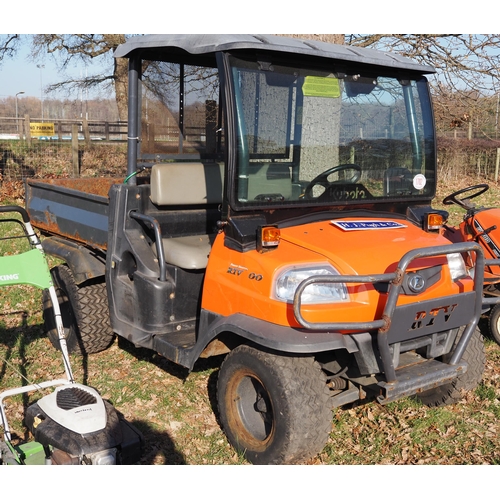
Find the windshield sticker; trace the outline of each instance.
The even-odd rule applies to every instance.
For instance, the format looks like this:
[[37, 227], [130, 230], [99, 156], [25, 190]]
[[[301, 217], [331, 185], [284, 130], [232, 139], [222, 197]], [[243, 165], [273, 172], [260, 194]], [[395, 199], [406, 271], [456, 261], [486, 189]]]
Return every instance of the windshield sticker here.
[[332, 224], [336, 226], [345, 231], [366, 230], [394, 229], [402, 228], [406, 227], [405, 225], [395, 221], [383, 221], [379, 220], [371, 221], [366, 221], [331, 221]]
[[416, 190], [420, 190], [424, 188], [426, 184], [426, 177], [422, 174], [417, 174], [413, 179], [413, 185]]
[[341, 94], [339, 82], [338, 78], [328, 77], [310, 76], [306, 76], [304, 82], [302, 89], [304, 96], [316, 97], [339, 98]]

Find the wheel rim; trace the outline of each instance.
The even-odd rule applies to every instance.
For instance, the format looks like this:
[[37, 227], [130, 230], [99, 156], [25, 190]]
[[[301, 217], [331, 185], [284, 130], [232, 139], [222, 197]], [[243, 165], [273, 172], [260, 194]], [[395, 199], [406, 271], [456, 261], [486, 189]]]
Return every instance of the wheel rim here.
[[246, 443], [241, 443], [244, 447], [252, 449], [265, 448], [267, 443], [272, 439], [275, 430], [273, 406], [268, 392], [260, 379], [253, 374], [246, 371], [239, 371], [229, 384], [227, 393], [230, 424], [238, 437]]

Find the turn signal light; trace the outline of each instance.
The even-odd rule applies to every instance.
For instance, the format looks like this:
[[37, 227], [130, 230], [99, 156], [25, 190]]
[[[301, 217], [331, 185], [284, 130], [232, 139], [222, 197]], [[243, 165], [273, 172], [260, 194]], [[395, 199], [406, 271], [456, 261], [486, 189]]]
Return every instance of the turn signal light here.
[[424, 230], [430, 232], [436, 232], [440, 230], [443, 225], [445, 221], [443, 215], [438, 213], [427, 213], [424, 217]]
[[280, 237], [280, 231], [277, 226], [264, 226], [260, 227], [257, 233], [257, 250], [261, 252], [268, 250], [274, 249], [279, 245]]

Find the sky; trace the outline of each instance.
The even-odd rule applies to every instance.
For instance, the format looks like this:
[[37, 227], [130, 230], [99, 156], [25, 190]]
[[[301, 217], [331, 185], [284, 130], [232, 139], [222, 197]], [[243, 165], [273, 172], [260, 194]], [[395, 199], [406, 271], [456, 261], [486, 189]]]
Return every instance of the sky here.
[[[447, 3], [440, 4], [434, 0], [419, 0], [417, 8], [410, 11], [401, 7], [400, 1], [392, 0], [358, 0], [353, 7], [346, 3], [326, 8], [324, 4], [274, 2], [270, 0], [254, 0], [241, 8], [235, 9], [233, 0], [217, 0], [213, 2], [197, 2], [194, 14], [181, 2], [168, 4], [168, 8], [158, 14], [158, 7], [151, 3], [133, 4], [129, 7], [117, 8], [115, 3], [89, 0], [64, 16], [69, 4], [60, 0], [51, 0], [49, 9], [32, 0], [23, 0], [22, 7], [14, 2], [4, 2], [0, 24], [0, 32], [53, 31], [105, 31], [119, 33], [159, 33], [167, 31], [190, 33], [385, 33], [392, 31], [407, 32], [475, 33], [495, 30], [494, 16], [485, 19], [481, 9], [469, 10], [466, 16], [458, 9], [450, 9]], [[0, 99], [24, 91], [26, 96], [41, 97], [42, 87], [62, 80], [54, 60], [47, 56], [44, 61], [29, 61], [27, 47], [23, 47], [14, 59], [0, 62]], [[92, 70], [81, 63], [69, 69], [72, 75], [78, 77]], [[43, 64], [45, 68], [37, 68], [37, 64]]]
[[[18, 98], [29, 96], [41, 98], [42, 94], [44, 99], [59, 97], [52, 93], [48, 94], [44, 91], [48, 85], [62, 81], [63, 77], [59, 71], [56, 62], [53, 57], [47, 55], [43, 60], [32, 61], [29, 56], [29, 47], [24, 43], [15, 57], [11, 59], [7, 58], [0, 62], [0, 99], [10, 96], [14, 97], [19, 92], [25, 92]], [[84, 77], [87, 71], [89, 75], [94, 70], [98, 70], [102, 67], [97, 62], [87, 67], [81, 62], [70, 67], [65, 72], [77, 78]], [[70, 95], [68, 96], [64, 93], [59, 96], [78, 99], [79, 95]]]

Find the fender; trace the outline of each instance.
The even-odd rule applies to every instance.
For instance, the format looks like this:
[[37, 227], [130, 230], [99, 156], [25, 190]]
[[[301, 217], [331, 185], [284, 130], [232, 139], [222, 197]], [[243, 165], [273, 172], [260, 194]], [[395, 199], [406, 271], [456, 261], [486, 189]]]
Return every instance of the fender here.
[[[219, 316], [202, 309], [200, 321], [200, 332], [197, 342], [190, 350], [176, 350], [175, 361], [192, 371], [195, 363], [209, 344], [220, 335], [226, 333], [233, 334], [237, 337], [269, 349], [292, 354], [311, 354], [333, 350], [344, 349], [351, 353], [358, 352], [359, 348], [352, 336], [333, 333], [289, 328], [274, 324], [239, 313], [228, 316]], [[161, 354], [165, 349], [170, 350], [163, 337], [155, 337], [153, 341], [154, 349]]]
[[104, 277], [105, 273], [105, 256], [83, 246], [71, 241], [53, 236], [47, 238], [42, 242], [42, 246], [46, 254], [57, 257], [65, 261], [71, 269], [76, 283], [79, 285], [88, 280], [99, 277]]

